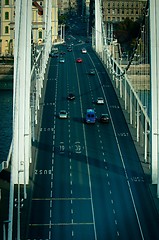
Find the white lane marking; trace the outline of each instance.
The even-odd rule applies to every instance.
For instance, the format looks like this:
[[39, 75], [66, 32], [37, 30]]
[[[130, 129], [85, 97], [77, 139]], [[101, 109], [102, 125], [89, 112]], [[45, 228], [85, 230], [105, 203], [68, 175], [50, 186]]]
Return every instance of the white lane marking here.
[[50, 196], [52, 199], [53, 194], [52, 189], [50, 192]]
[[53, 180], [53, 172], [51, 175], [51, 180]]
[[52, 210], [50, 208], [50, 219], [52, 216]]
[[51, 219], [49, 222], [49, 228], [51, 228]]
[[52, 239], [51, 235], [51, 231], [49, 231], [49, 239]]

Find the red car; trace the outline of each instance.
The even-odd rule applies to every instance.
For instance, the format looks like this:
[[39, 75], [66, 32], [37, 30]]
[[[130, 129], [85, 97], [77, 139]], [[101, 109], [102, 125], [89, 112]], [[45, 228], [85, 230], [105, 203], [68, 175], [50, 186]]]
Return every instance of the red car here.
[[81, 58], [77, 58], [76, 61], [78, 63], [82, 63], [82, 59]]

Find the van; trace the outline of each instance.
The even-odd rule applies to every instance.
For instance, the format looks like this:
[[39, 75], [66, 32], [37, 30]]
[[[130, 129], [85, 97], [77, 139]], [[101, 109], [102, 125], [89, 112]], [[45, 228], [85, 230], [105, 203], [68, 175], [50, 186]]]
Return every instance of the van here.
[[86, 116], [86, 123], [93, 123], [94, 124], [96, 120], [96, 118], [95, 111], [92, 109], [87, 109]]

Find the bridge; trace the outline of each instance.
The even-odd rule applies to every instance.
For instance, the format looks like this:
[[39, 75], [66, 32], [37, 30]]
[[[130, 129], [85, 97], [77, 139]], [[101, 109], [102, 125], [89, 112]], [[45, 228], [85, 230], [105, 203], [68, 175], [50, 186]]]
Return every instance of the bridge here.
[[[124, 103], [124, 107], [129, 116], [129, 121], [136, 131], [136, 140], [144, 149], [144, 160], [151, 170], [152, 184], [157, 184], [157, 190], [156, 194], [159, 198], [158, 155], [159, 150], [158, 141], [158, 87], [158, 57], [159, 53], [158, 44], [159, 35], [158, 30], [159, 23], [157, 17], [158, 15], [159, 3], [155, 0], [151, 2], [145, 11], [143, 25], [141, 26], [142, 34], [148, 34], [145, 30], [145, 24], [150, 18], [150, 37], [151, 41], [150, 48], [151, 55], [150, 64], [147, 62], [143, 64], [140, 63], [140, 56], [137, 56], [140, 39], [137, 39], [137, 43], [132, 56], [124, 62], [120, 54], [117, 42], [113, 40], [110, 43], [107, 38], [107, 33], [108, 29], [105, 29], [102, 18], [101, 7], [101, 1], [95, 0], [95, 27], [92, 33], [92, 47], [106, 70], [119, 97]], [[45, 18], [45, 43], [38, 54], [33, 56], [33, 64], [31, 64], [31, 12], [32, 0], [25, 3], [20, 0], [16, 2], [15, 36], [14, 67], [14, 97], [13, 120], [13, 139], [8, 158], [8, 162], [3, 163], [3, 169], [11, 162], [10, 200], [9, 208], [8, 231], [8, 240], [12, 239], [14, 195], [15, 184], [18, 186], [18, 228], [17, 239], [20, 239], [20, 186], [24, 185], [24, 199], [28, 198], [26, 189], [29, 182], [29, 171], [32, 164], [32, 144], [35, 140], [35, 126], [39, 123], [38, 114], [40, 106], [40, 101], [45, 78], [47, 72], [48, 58], [52, 47], [51, 40], [51, 14], [49, 10], [51, 7], [51, 1], [46, 1]], [[86, 13], [89, 14], [88, 11], [89, 1], [86, 1]], [[151, 90], [151, 100], [148, 93]], [[80, 147], [77, 142], [76, 148]], [[144, 95], [140, 93], [142, 89]]]

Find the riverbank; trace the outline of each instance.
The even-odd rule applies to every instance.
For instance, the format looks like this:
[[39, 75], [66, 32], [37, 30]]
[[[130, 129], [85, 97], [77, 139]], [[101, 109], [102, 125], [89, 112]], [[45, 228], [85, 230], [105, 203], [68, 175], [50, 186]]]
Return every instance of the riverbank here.
[[1, 58], [0, 60], [0, 90], [12, 90], [13, 88], [13, 72], [14, 66], [13, 61], [9, 60], [10, 59], [4, 61], [3, 62]]

